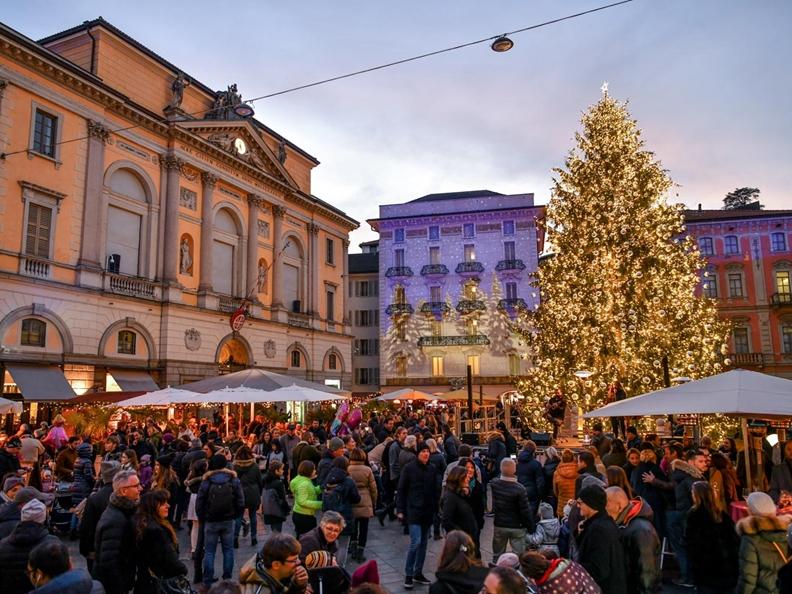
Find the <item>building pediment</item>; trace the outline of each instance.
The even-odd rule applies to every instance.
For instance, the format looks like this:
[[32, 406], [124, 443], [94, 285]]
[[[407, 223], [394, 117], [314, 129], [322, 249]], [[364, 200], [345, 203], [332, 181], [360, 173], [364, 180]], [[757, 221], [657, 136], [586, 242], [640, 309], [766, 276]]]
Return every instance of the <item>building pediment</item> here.
[[275, 154], [251, 125], [245, 121], [230, 120], [232, 121], [187, 121], [179, 122], [178, 126], [190, 131], [209, 143], [214, 145], [237, 159], [296, 190], [298, 185], [283, 165], [283, 157]]

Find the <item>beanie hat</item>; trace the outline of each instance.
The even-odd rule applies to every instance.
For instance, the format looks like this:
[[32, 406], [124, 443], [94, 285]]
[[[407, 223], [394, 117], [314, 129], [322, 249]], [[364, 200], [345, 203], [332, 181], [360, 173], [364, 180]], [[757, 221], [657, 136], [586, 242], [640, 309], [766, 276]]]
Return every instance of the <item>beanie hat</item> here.
[[520, 563], [519, 557], [515, 553], [511, 552], [507, 552], [500, 555], [498, 558], [496, 565], [500, 567], [506, 567], [514, 569], [519, 569]]
[[607, 487], [607, 484], [599, 478], [595, 476], [590, 474], [586, 474], [581, 481], [581, 487], [590, 486], [598, 486], [604, 489]]
[[777, 512], [776, 506], [772, 499], [768, 494], [761, 492], [752, 492], [747, 499], [747, 506], [750, 514], [754, 516], [775, 516]]
[[334, 451], [344, 447], [344, 443], [341, 439], [337, 437], [333, 437], [333, 438], [329, 440], [328, 449], [330, 451]]
[[37, 499], [32, 499], [21, 508], [21, 521], [29, 521], [44, 524], [47, 516], [47, 508], [42, 502]]
[[169, 454], [168, 455], [164, 455], [157, 458], [156, 462], [160, 464], [160, 466], [166, 468], [170, 468], [175, 457]]
[[115, 460], [109, 460], [101, 462], [100, 467], [100, 475], [103, 483], [108, 484], [112, 483], [113, 478], [120, 469], [120, 463]]
[[351, 577], [351, 585], [353, 588], [365, 583], [376, 584], [381, 583], [376, 560], [372, 559], [359, 566], [354, 572]]
[[36, 499], [48, 505], [54, 500], [54, 494], [46, 494], [33, 487], [24, 487], [17, 492], [14, 498], [14, 502], [20, 507], [32, 500]]
[[539, 509], [538, 509], [540, 520], [549, 520], [554, 518], [554, 511], [552, 506], [546, 502], [542, 502], [539, 506]]
[[227, 464], [227, 460], [223, 455], [219, 454], [214, 454], [210, 459], [208, 465], [209, 471], [217, 470], [226, 468]]
[[164, 443], [168, 443], [172, 442], [175, 438], [175, 437], [172, 433], [166, 432], [167, 433], [163, 434], [162, 439]]
[[21, 477], [17, 476], [10, 476], [3, 481], [2, 491], [5, 493], [9, 491], [13, 488], [18, 485], [24, 485], [24, 481]]
[[312, 569], [332, 566], [333, 562], [333, 555], [327, 551], [321, 550], [316, 550], [307, 555], [304, 562], [306, 569]]
[[198, 438], [193, 438], [190, 443], [190, 447], [193, 448], [200, 448], [202, 447], [202, 443], [200, 439]]
[[582, 488], [577, 498], [589, 507], [599, 512], [606, 510], [607, 498], [605, 490], [601, 487], [594, 485], [589, 485]]

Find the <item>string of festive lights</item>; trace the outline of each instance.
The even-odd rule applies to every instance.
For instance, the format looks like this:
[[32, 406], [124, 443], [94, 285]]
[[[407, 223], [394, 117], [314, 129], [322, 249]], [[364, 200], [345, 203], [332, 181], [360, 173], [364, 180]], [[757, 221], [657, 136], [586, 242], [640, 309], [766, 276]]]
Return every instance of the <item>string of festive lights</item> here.
[[[246, 104], [250, 105], [257, 101], [263, 100], [365, 74], [451, 52], [489, 42], [509, 41], [508, 47], [498, 49], [493, 42], [493, 51], [507, 51], [513, 45], [507, 36], [515, 35], [577, 18], [633, 2], [634, 0], [620, 0], [620, 1], [597, 7], [584, 11], [549, 20], [501, 34], [480, 39], [421, 54], [348, 73], [327, 78], [266, 94], [260, 95], [231, 106], [233, 108]], [[0, 160], [4, 160], [9, 157], [28, 152], [28, 147], [21, 149], [0, 153]], [[52, 143], [56, 146], [86, 140], [88, 136], [85, 135], [78, 137]], [[112, 129], [111, 134], [131, 130], [142, 126], [144, 124], [135, 124], [128, 126]], [[202, 116], [214, 110], [213, 107], [184, 114], [191, 117]]]

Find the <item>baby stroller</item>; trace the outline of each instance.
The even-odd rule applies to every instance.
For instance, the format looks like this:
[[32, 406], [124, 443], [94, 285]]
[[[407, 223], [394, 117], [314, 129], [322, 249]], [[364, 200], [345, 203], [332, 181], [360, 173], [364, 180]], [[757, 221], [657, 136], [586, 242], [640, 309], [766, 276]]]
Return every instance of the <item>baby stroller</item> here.
[[73, 515], [72, 508], [72, 503], [73, 495], [71, 490], [72, 486], [72, 482], [61, 481], [56, 484], [55, 495], [50, 520], [51, 529], [54, 533], [65, 535], [70, 533]]

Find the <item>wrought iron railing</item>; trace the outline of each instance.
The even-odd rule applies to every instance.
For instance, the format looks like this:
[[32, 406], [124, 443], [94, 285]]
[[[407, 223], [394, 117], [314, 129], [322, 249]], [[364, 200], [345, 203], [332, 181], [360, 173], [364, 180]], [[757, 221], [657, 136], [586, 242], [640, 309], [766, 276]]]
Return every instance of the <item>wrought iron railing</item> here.
[[457, 265], [456, 270], [456, 274], [473, 273], [480, 273], [484, 272], [484, 267], [483, 263], [475, 261], [467, 261], [465, 262], [461, 262]]
[[422, 305], [420, 309], [421, 313], [438, 315], [445, 314], [451, 311], [451, 308], [447, 302], [443, 301], [439, 302], [427, 302]]
[[480, 300], [474, 300], [466, 299], [464, 300], [460, 300], [456, 306], [457, 312], [464, 315], [478, 311], [485, 311], [486, 307], [484, 301]]
[[445, 275], [449, 273], [447, 266], [443, 264], [430, 264], [428, 265], [424, 265], [421, 270], [421, 276]]
[[390, 316], [395, 315], [411, 314], [415, 311], [412, 305], [408, 303], [394, 303], [386, 307], [385, 313]]
[[447, 346], [459, 346], [486, 345], [490, 344], [489, 338], [485, 335], [456, 335], [452, 336], [426, 336], [418, 338], [418, 347]]
[[498, 305], [498, 309], [503, 311], [516, 310], [527, 309], [527, 304], [523, 298], [515, 298], [511, 299], [503, 299], [499, 300]]
[[771, 296], [771, 303], [775, 306], [783, 306], [792, 305], [792, 293], [776, 293]]
[[391, 267], [386, 270], [385, 276], [389, 278], [394, 277], [404, 277], [413, 276], [413, 272], [411, 268], [407, 266], [398, 266], [396, 267]]
[[495, 268], [496, 271], [521, 270], [523, 270], [527, 267], [521, 259], [511, 259], [509, 260], [503, 260], [499, 261]]

